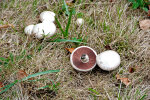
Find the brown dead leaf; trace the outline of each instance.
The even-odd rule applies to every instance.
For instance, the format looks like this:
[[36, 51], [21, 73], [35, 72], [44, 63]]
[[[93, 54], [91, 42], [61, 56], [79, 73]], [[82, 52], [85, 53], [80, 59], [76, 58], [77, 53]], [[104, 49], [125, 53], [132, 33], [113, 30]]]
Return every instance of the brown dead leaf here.
[[148, 15], [150, 18], [150, 10], [148, 10]]
[[130, 73], [132, 73], [136, 71], [138, 71], [136, 72], [140, 71], [139, 66], [135, 66], [133, 67], [129, 67], [129, 69], [128, 69]]
[[1, 88], [4, 87], [2, 82], [0, 82], [0, 93], [2, 90]]
[[150, 20], [148, 19], [146, 19], [139, 22], [140, 27], [142, 30], [146, 30], [150, 28]]
[[120, 78], [120, 77], [117, 73], [116, 77], [118, 81], [119, 80], [127, 86], [132, 82], [127, 78]]
[[66, 3], [68, 6], [72, 6], [74, 1], [75, 0], [66, 0]]
[[128, 71], [129, 69], [129, 73], [131, 73], [135, 72], [135, 68], [133, 67], [129, 67]]
[[0, 29], [5, 28], [12, 27], [13, 28], [15, 27], [11, 24], [6, 24], [8, 25], [4, 25], [0, 26]]
[[149, 17], [150, 15], [150, 5], [147, 7], [149, 7], [148, 14]]
[[22, 70], [19, 70], [17, 74], [17, 77], [19, 80], [28, 76], [26, 72]]
[[71, 53], [74, 51], [74, 48], [67, 48], [65, 49]]
[[106, 45], [105, 48], [107, 50], [111, 50], [113, 49], [109, 46], [111, 45]]
[[66, 3], [68, 6], [72, 6], [74, 4], [66, 1]]

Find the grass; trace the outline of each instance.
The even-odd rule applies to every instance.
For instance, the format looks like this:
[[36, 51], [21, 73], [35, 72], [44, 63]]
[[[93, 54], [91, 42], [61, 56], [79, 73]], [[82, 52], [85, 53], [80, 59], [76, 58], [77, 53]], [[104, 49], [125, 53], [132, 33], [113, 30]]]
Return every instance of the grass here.
[[[19, 83], [15, 83], [15, 85], [2, 94], [0, 94], [0, 99], [4, 100], [6, 99], [10, 100], [19, 99], [26, 100], [35, 99], [50, 98], [53, 100], [66, 100], [70, 99], [81, 100], [109, 100], [118, 100], [116, 99], [125, 100], [143, 100], [147, 98], [150, 93], [149, 68], [150, 60], [150, 51], [149, 42], [150, 36], [148, 32], [139, 29], [138, 22], [146, 17], [147, 13], [138, 9], [133, 11], [132, 6], [127, 0], [115, 0], [115, 2], [109, 2], [109, 0], [103, 0], [99, 1], [93, 0], [81, 0], [77, 1], [70, 7], [66, 8], [63, 1], [58, 2], [54, 0], [29, 0], [23, 1], [11, 0], [6, 0], [4, 1], [0, 1], [0, 25], [12, 24], [16, 27], [12, 28], [0, 29], [0, 82], [3, 82], [5, 86], [6, 86], [16, 81], [16, 72], [21, 69], [26, 71], [30, 75], [38, 72], [42, 72], [48, 70], [53, 70], [60, 69], [61, 71], [56, 74], [37, 76], [33, 82], [27, 81]], [[92, 47], [98, 53], [105, 51], [107, 46], [111, 47], [111, 49], [116, 51], [120, 54], [121, 58], [121, 64], [116, 70], [109, 72], [103, 72], [100, 68], [96, 67], [93, 71], [86, 73], [78, 72], [74, 70], [71, 66], [69, 59], [69, 55], [65, 49], [66, 48], [75, 48], [81, 45], [86, 45]], [[55, 11], [57, 17], [55, 23], [57, 26], [57, 34], [53, 37], [48, 40], [38, 40], [33, 37], [26, 36], [23, 31], [25, 26], [38, 23], [39, 21], [38, 17], [41, 12], [46, 10]], [[123, 83], [118, 82], [114, 76], [119, 73], [123, 77], [128, 77], [132, 82], [129, 87], [124, 86]], [[81, 17], [84, 19], [85, 23], [80, 28], [76, 23], [76, 19]], [[128, 70], [129, 67], [134, 67], [138, 65], [138, 69], [133, 73], [129, 73]], [[73, 7], [76, 13], [70, 14]], [[48, 95], [49, 93], [53, 93], [53, 98]], [[49, 92], [49, 90], [55, 90], [55, 95], [53, 92]], [[42, 95], [38, 96], [40, 92]], [[37, 89], [43, 89], [40, 91]]]

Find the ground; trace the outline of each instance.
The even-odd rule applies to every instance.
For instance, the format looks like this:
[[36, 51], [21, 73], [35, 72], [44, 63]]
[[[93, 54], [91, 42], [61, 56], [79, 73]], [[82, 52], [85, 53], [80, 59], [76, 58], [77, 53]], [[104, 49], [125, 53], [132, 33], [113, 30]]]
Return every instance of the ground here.
[[[0, 95], [0, 100], [42, 100], [40, 99], [49, 100], [118, 100], [146, 100], [150, 99], [150, 39], [150, 35], [149, 30], [146, 31], [140, 30], [138, 22], [143, 19], [147, 18], [147, 14], [143, 11], [139, 9], [133, 10], [130, 3], [126, 0], [114, 0], [111, 3], [110, 0], [80, 0], [75, 2], [71, 7], [74, 7], [76, 11], [76, 14], [72, 16], [71, 25], [69, 29], [69, 40], [75, 37], [79, 39], [83, 39], [83, 43], [57, 42], [49, 42], [45, 40], [39, 40], [31, 36], [24, 35], [24, 29], [27, 25], [39, 23], [39, 15], [42, 11], [49, 10], [55, 12], [58, 19], [63, 27], [64, 29], [67, 23], [68, 17], [62, 10], [63, 1], [54, 0], [0, 0], [0, 25], [13, 24], [14, 28], [11, 27], [0, 30], [0, 57], [12, 59], [8, 64], [0, 64], [0, 82], [6, 85], [11, 83], [17, 79], [17, 74], [16, 74], [19, 70], [23, 70], [29, 75], [39, 72], [49, 70], [53, 70], [60, 69], [60, 72], [35, 77], [33, 78], [37, 81], [33, 82], [27, 81], [15, 84], [12, 88]], [[73, 69], [71, 65], [69, 60], [70, 54], [65, 48], [75, 48], [82, 45], [86, 45], [91, 47], [99, 54], [107, 49], [111, 49], [116, 51], [120, 54], [121, 60], [121, 64], [116, 70], [108, 72], [102, 70], [97, 66], [93, 71], [87, 72], [79, 72]], [[122, 77], [128, 78], [131, 80], [131, 84], [126, 87], [123, 83], [116, 79], [116, 74], [118, 74]], [[84, 20], [84, 25], [79, 27], [76, 23], [76, 20], [78, 16], [78, 13], [82, 13], [82, 17]], [[55, 84], [59, 84], [57, 87], [46, 88], [38, 90], [38, 88], [42, 87], [46, 85], [50, 85], [53, 83], [49, 80], [53, 80]], [[128, 72], [130, 67], [132, 67], [136, 70], [132, 73]], [[60, 29], [57, 25], [57, 33], [61, 33]], [[62, 35], [59, 37], [64, 38]]]

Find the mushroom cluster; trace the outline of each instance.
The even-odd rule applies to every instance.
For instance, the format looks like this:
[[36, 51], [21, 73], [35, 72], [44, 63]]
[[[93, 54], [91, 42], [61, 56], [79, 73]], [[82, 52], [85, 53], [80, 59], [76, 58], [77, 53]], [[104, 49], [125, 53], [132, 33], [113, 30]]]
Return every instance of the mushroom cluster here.
[[31, 34], [35, 35], [36, 38], [41, 39], [45, 37], [48, 38], [54, 35], [56, 31], [56, 27], [54, 23], [55, 19], [55, 13], [50, 11], [45, 11], [41, 13], [40, 16], [40, 21], [43, 23], [39, 23], [35, 25], [28, 25], [27, 28], [26, 26], [24, 30], [25, 34], [29, 35], [33, 35]]
[[79, 71], [87, 72], [88, 71], [92, 70], [96, 65], [97, 64], [100, 68], [104, 70], [109, 71], [116, 69], [120, 64], [120, 57], [118, 53], [116, 51], [110, 50], [105, 51], [97, 55], [96, 51], [95, 51], [91, 48], [87, 46], [81, 46], [77, 48], [72, 52], [72, 53], [70, 57], [70, 61], [73, 68]]

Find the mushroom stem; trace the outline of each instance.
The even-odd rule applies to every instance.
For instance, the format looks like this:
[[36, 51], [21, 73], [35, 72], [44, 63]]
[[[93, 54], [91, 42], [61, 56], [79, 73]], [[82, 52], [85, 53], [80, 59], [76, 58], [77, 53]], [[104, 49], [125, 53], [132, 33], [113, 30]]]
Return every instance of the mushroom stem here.
[[89, 62], [89, 56], [86, 54], [82, 54], [81, 58], [80, 58], [83, 63], [85, 63]]

